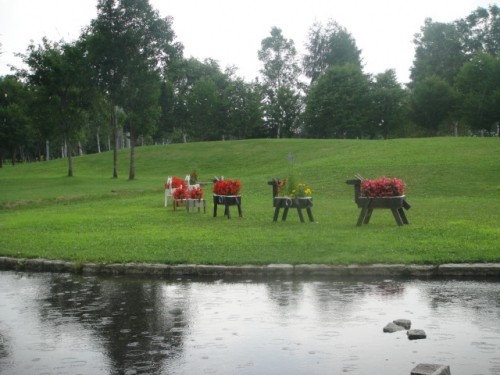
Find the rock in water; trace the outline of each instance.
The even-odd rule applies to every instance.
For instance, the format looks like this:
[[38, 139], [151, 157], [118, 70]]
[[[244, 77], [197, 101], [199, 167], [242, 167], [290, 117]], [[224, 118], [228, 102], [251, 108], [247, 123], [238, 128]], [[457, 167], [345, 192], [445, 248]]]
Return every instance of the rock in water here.
[[451, 375], [450, 371], [450, 367], [446, 365], [432, 364], [419, 364], [411, 371], [411, 375]]
[[407, 319], [396, 319], [398, 320], [394, 320], [393, 323], [402, 327], [407, 330], [411, 328], [411, 321]]
[[424, 339], [426, 338], [426, 334], [424, 330], [418, 329], [410, 329], [407, 333], [409, 339], [412, 340], [420, 339]]
[[404, 330], [404, 328], [402, 326], [395, 324], [392, 322], [390, 323], [389, 323], [383, 328], [383, 332], [390, 333], [396, 332], [399, 331]]

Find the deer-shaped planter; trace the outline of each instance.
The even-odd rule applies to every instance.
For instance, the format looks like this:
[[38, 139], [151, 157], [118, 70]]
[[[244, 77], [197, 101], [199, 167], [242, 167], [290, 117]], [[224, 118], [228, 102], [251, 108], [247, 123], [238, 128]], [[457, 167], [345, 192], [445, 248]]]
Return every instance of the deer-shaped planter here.
[[278, 196], [278, 189], [280, 181], [281, 180], [275, 179], [267, 183], [273, 187], [273, 206], [275, 209], [273, 220], [276, 222], [278, 218], [280, 209], [283, 208], [282, 220], [285, 221], [287, 217], [289, 208], [293, 208], [297, 209], [298, 216], [301, 222], [305, 222], [303, 213], [301, 209], [305, 209], [307, 213], [310, 222], [314, 222], [314, 220], [311, 209], [313, 205], [312, 197], [296, 197]]
[[350, 185], [354, 185], [354, 196], [355, 202], [361, 210], [357, 223], [357, 227], [363, 224], [368, 224], [374, 209], [390, 209], [397, 224], [401, 226], [409, 223], [405, 213], [404, 209], [408, 210], [411, 206], [406, 200], [406, 196], [405, 195], [389, 197], [366, 197], [361, 195], [361, 179], [346, 180], [346, 183]]

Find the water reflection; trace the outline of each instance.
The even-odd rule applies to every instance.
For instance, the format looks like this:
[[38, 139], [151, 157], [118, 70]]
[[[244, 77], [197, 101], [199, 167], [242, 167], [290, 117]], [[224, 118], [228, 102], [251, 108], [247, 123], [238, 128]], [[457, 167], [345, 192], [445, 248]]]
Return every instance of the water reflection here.
[[[5, 374], [236, 374], [331, 374], [339, 373], [362, 374], [370, 373], [407, 374], [419, 362], [451, 364], [452, 374], [500, 374], [500, 283], [484, 282], [365, 281], [291, 280], [231, 282], [218, 281], [200, 282], [87, 277], [73, 275], [0, 272], [0, 373]], [[425, 329], [429, 337], [425, 340], [409, 341], [403, 332], [384, 334], [381, 328], [397, 317], [411, 319], [415, 328]]]

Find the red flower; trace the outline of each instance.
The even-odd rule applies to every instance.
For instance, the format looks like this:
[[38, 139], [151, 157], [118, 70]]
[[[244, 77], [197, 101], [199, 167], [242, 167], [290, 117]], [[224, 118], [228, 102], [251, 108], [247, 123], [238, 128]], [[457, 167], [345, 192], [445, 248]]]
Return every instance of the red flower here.
[[178, 188], [182, 186], [186, 186], [187, 185], [185, 180], [182, 179], [175, 176], [173, 178], [172, 176], [172, 181], [170, 185], [168, 181], [165, 184], [165, 188], [171, 188], [173, 189]]
[[213, 189], [213, 193], [217, 195], [239, 195], [241, 190], [241, 184], [239, 180], [219, 180], [215, 182]]
[[198, 199], [198, 200], [203, 198], [204, 192], [203, 188], [199, 187], [195, 187], [197, 188], [192, 188], [189, 193], [189, 197], [192, 199]]
[[178, 200], [179, 199], [187, 199], [189, 194], [188, 195], [187, 187], [184, 185], [182, 185], [174, 190], [172, 194], [174, 198], [174, 199]]
[[372, 180], [366, 179], [361, 181], [361, 192], [362, 196], [371, 197], [386, 197], [399, 196], [404, 195], [406, 185], [401, 179], [391, 178], [382, 177], [382, 178]]

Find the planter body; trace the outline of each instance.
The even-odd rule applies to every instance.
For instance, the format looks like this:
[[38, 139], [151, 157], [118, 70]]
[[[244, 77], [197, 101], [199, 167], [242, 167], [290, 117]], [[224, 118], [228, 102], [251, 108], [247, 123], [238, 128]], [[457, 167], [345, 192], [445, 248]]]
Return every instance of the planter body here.
[[293, 208], [297, 209], [300, 221], [304, 223], [304, 219], [302, 209], [306, 209], [307, 214], [310, 221], [313, 222], [314, 220], [312, 213], [313, 202], [312, 197], [302, 197], [298, 198], [294, 197], [279, 197], [275, 196], [273, 199], [273, 206], [275, 207], [275, 211], [273, 221], [277, 221], [279, 214], [280, 209], [283, 208], [284, 209], [282, 219], [284, 221], [286, 220], [289, 208]]
[[186, 199], [186, 204], [185, 202], [186, 208], [186, 210], [189, 212], [191, 208], [194, 211], [197, 207], [199, 213], [201, 208], [203, 208], [203, 210], [204, 214], [206, 211], [206, 203], [205, 199], [201, 198], [202, 199]]
[[232, 206], [237, 206], [238, 210], [239, 217], [242, 217], [241, 200], [241, 195], [219, 195], [213, 194], [214, 212], [214, 217], [218, 216], [217, 215], [217, 211], [218, 205], [224, 205], [224, 213], [228, 218], [231, 218], [229, 207]]

